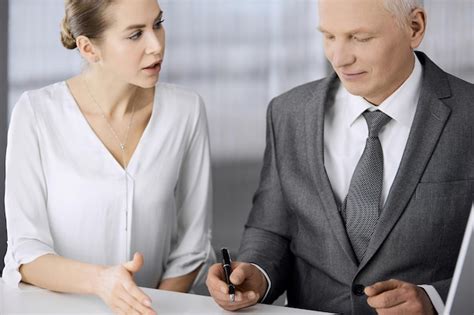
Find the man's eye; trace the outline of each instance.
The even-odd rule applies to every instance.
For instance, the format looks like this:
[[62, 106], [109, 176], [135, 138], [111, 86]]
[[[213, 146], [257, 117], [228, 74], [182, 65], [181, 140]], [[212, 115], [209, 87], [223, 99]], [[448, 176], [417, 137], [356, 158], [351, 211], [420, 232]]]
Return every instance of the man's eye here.
[[139, 31], [133, 34], [129, 37], [128, 38], [132, 40], [136, 40], [142, 35], [142, 31]]
[[373, 38], [371, 37], [354, 37], [355, 40], [359, 42], [367, 42], [371, 40]]

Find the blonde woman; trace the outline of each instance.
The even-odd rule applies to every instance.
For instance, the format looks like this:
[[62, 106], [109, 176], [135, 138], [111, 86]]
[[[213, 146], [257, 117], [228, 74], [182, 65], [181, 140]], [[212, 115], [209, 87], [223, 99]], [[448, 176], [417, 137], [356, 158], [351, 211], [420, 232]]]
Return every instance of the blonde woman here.
[[114, 311], [121, 314], [154, 314], [150, 299], [138, 286], [187, 292], [199, 280], [214, 257], [210, 242], [211, 202], [211, 186], [209, 144], [205, 110], [201, 99], [196, 93], [173, 85], [157, 83], [164, 58], [165, 34], [163, 27], [163, 12], [156, 0], [66, 0], [61, 35], [62, 44], [69, 49], [77, 49], [87, 64], [86, 69], [75, 77], [22, 95], [14, 109], [9, 130], [6, 165], [6, 211], [8, 235], [8, 246], [2, 278], [14, 287], [21, 281], [54, 291], [96, 294]]

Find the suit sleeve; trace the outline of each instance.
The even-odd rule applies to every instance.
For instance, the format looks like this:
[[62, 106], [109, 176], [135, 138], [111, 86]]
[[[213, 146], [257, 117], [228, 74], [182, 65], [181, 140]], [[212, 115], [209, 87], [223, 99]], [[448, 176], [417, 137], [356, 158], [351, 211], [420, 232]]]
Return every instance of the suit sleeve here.
[[282, 192], [277, 166], [278, 154], [276, 146], [276, 139], [277, 135], [274, 129], [273, 112], [273, 100], [270, 104], [267, 111], [266, 146], [259, 186], [253, 198], [253, 206], [246, 225], [240, 249], [239, 260], [244, 261], [258, 265], [266, 272], [271, 282], [271, 287], [263, 303], [271, 303], [275, 300], [285, 291], [291, 259], [289, 248], [290, 239], [288, 223], [289, 219], [286, 204]]
[[445, 299], [442, 298], [437, 290], [431, 285], [419, 285], [425, 292], [428, 296], [437, 314], [444, 314], [445, 304]]
[[452, 279], [453, 278], [448, 278], [450, 279], [447, 279], [435, 282], [430, 284], [431, 285], [434, 287], [439, 294], [445, 303], [447, 298], [447, 297]]

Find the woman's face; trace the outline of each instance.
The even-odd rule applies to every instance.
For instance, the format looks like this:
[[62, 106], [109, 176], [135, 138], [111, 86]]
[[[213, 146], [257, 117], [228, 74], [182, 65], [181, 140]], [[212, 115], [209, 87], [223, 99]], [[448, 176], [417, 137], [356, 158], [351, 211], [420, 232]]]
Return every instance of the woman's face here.
[[145, 88], [149, 88], [154, 86], [158, 80], [164, 55], [165, 45], [165, 32], [162, 24], [163, 20], [163, 13], [159, 5], [156, 0], [119, 0], [108, 8], [107, 18], [111, 19], [111, 23], [109, 27], [104, 33], [103, 39], [99, 47], [100, 53], [100, 62], [101, 68], [109, 73], [114, 79], [118, 79], [131, 84]]

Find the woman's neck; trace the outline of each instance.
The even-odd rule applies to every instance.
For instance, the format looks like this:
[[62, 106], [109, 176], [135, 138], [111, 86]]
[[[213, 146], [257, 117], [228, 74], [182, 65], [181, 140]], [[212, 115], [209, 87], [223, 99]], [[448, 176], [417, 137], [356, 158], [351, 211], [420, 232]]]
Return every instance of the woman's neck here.
[[96, 71], [89, 70], [79, 75], [80, 78], [88, 95], [91, 99], [92, 109], [95, 106], [97, 110], [102, 111], [108, 117], [122, 117], [132, 111], [133, 106], [137, 105], [136, 102], [138, 101], [141, 88], [121, 81]]

